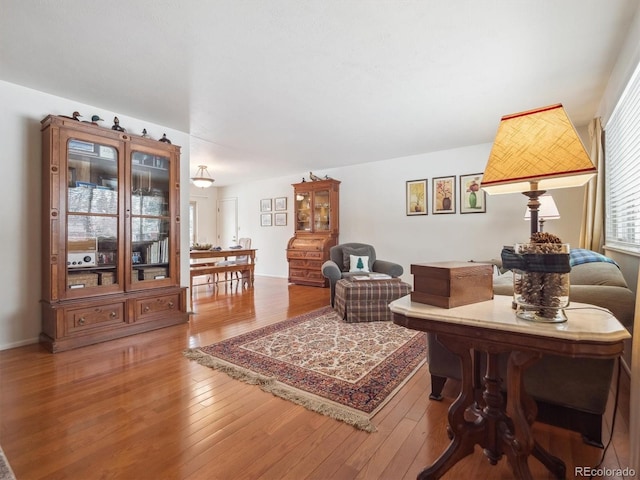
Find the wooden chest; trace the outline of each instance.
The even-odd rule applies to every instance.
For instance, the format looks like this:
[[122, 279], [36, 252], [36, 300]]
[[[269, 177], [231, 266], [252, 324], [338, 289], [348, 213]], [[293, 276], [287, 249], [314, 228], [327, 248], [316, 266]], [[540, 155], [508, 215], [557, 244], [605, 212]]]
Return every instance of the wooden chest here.
[[414, 287], [411, 297], [412, 301], [436, 306], [444, 308], [450, 308], [493, 299], [493, 266], [489, 264], [455, 261], [423, 264], [411, 264], [411, 272], [414, 277]]

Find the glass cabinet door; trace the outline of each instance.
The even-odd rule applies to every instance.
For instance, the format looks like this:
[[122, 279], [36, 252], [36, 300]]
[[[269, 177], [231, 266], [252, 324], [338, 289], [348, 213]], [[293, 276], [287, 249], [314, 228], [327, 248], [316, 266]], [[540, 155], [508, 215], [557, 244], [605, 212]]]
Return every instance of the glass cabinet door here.
[[75, 290], [90, 288], [102, 289], [111, 288], [119, 283], [118, 266], [119, 213], [118, 151], [114, 146], [86, 141], [75, 138], [67, 138], [67, 192], [66, 211], [67, 227], [66, 250], [67, 254], [66, 289], [69, 294]]
[[321, 232], [330, 230], [330, 220], [331, 216], [330, 207], [330, 192], [327, 190], [316, 191], [314, 197], [314, 213], [315, 231]]
[[295, 199], [296, 205], [296, 230], [301, 231], [311, 231], [312, 223], [311, 197], [309, 192], [298, 192]]
[[170, 161], [169, 157], [134, 151], [132, 155], [131, 178], [131, 267], [130, 276], [132, 285], [141, 282], [151, 282], [170, 278], [173, 273], [169, 271], [170, 265], [170, 226], [171, 222], [169, 205], [170, 177]]

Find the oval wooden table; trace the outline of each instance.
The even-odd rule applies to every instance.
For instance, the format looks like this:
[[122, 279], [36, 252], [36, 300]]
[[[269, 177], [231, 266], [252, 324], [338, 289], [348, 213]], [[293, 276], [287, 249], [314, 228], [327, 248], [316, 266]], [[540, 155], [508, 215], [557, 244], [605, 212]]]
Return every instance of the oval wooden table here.
[[[525, 370], [544, 354], [589, 358], [614, 358], [622, 355], [624, 339], [630, 338], [630, 334], [612, 314], [596, 306], [574, 303], [565, 312], [569, 320], [559, 324], [536, 323], [518, 319], [511, 307], [512, 296], [496, 296], [493, 300], [447, 309], [411, 301], [408, 295], [390, 303], [394, 323], [412, 329], [434, 333], [443, 345], [460, 358], [462, 369], [462, 386], [460, 394], [448, 410], [448, 434], [452, 442], [434, 464], [424, 469], [417, 478], [422, 480], [439, 478], [461, 459], [473, 453], [476, 444], [481, 446], [490, 463], [495, 465], [505, 454], [516, 479], [532, 479], [527, 460], [530, 454], [537, 458], [558, 478], [565, 478], [566, 470], [564, 462], [543, 449], [533, 438], [531, 427], [537, 413], [536, 403], [524, 390], [523, 375]], [[473, 355], [479, 351], [486, 356], [486, 373], [482, 379], [483, 389], [482, 397], [477, 399], [474, 386], [481, 380], [474, 377]], [[503, 401], [498, 365], [498, 356], [503, 353], [509, 353], [506, 382], [507, 402]]]

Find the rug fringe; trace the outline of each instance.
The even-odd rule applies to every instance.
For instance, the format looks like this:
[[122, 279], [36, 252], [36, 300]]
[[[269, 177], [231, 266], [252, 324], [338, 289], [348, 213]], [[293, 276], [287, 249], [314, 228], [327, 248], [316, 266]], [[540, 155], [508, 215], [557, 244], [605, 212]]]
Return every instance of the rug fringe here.
[[274, 378], [258, 374], [252, 371], [219, 359], [205, 353], [197, 349], [188, 349], [183, 352], [184, 356], [191, 360], [197, 361], [201, 365], [209, 367], [227, 374], [231, 377], [253, 385], [265, 386], [277, 382]]
[[292, 387], [283, 384], [274, 378], [258, 374], [249, 370], [216, 358], [197, 349], [197, 348], [184, 350], [183, 355], [187, 358], [197, 362], [202, 365], [222, 372], [235, 379], [254, 385], [258, 385], [264, 391], [304, 407], [310, 410], [346, 423], [360, 430], [372, 433], [377, 431], [376, 427], [371, 423], [369, 418], [350, 409], [329, 402], [316, 396]]

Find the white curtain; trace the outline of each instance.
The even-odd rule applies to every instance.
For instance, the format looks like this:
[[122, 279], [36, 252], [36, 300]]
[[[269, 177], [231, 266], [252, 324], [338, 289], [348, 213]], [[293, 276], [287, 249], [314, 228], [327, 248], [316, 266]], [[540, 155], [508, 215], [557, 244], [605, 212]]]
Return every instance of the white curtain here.
[[597, 175], [588, 182], [585, 192], [585, 205], [581, 227], [580, 242], [580, 248], [584, 248], [598, 252], [603, 253], [604, 239], [604, 167], [603, 134], [601, 122], [600, 118], [596, 118], [591, 121], [588, 128], [591, 141], [590, 148], [590, 157], [597, 169]]

